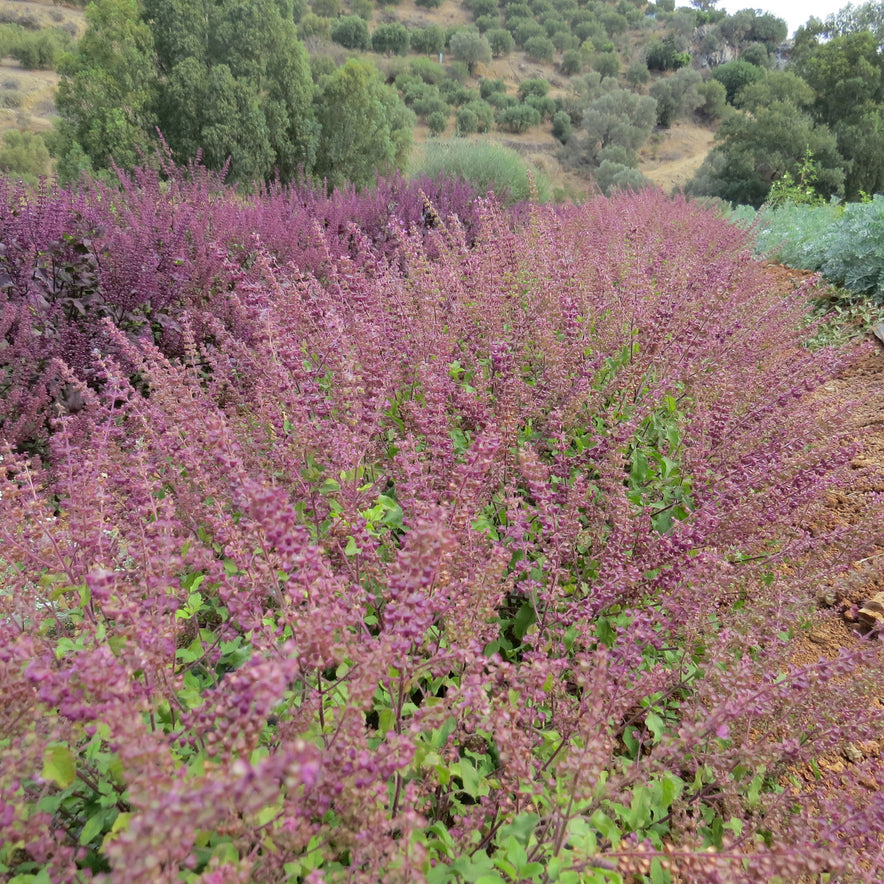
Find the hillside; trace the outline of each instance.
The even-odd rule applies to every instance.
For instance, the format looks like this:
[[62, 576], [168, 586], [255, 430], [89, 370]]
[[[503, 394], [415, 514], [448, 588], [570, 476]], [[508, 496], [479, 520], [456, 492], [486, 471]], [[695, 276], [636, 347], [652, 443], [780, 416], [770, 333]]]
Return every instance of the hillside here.
[[[139, 157], [167, 147], [179, 163], [194, 157], [242, 185], [304, 177], [333, 186], [370, 186], [379, 172], [437, 173], [443, 152], [445, 171], [517, 198], [531, 172], [544, 199], [583, 198], [593, 187], [605, 193], [648, 183], [758, 207], [775, 187], [808, 186], [816, 198], [858, 200], [884, 189], [884, 166], [876, 133], [884, 128], [884, 54], [880, 52], [881, 15], [874, 4], [844, 10], [825, 24], [812, 21], [787, 45], [785, 22], [759, 10], [724, 11], [624, 0], [410, 0], [381, 6], [369, 0], [280, 0], [244, 5], [238, 0], [208, 4], [146, 0], [141, 4], [99, 3], [84, 39], [80, 12], [39, 3], [2, 0], [0, 34], [5, 79], [0, 80], [1, 125], [10, 133], [0, 155], [1, 166], [32, 181], [54, 168], [63, 181], [137, 164]], [[64, 58], [67, 73], [53, 105], [53, 70]], [[469, 142], [483, 143], [483, 159], [472, 157]], [[51, 134], [52, 162], [40, 135]]]
[[[24, 129], [39, 133], [50, 132], [55, 111], [53, 97], [59, 78], [53, 70], [29, 70], [7, 55], [0, 64], [0, 131]], [[639, 154], [638, 170], [650, 180], [667, 189], [683, 184], [700, 165], [711, 144], [713, 127], [683, 118], [671, 129], [657, 131]], [[471, 137], [499, 143], [514, 150], [534, 168], [546, 175], [557, 192], [582, 197], [589, 191], [590, 182], [561, 159], [561, 142], [552, 136], [548, 123], [521, 133], [495, 131]], [[557, 99], [567, 96], [572, 88], [570, 78], [560, 74], [559, 65], [530, 58], [525, 51], [514, 49], [509, 55], [478, 64], [470, 84], [478, 83], [482, 78], [502, 78], [511, 95], [525, 79], [544, 78], [551, 84], [550, 96]], [[63, 29], [78, 36], [82, 35], [85, 25], [82, 9], [59, 6], [46, 0], [0, 0], [0, 22], [24, 23], [27, 28]], [[421, 8], [411, 0], [406, 0], [395, 7], [374, 8], [371, 15], [372, 26], [396, 20], [413, 29], [435, 24], [448, 29], [472, 24], [473, 17], [462, 3], [446, 0], [436, 9]], [[312, 57], [330, 54], [340, 61], [347, 54], [341, 47], [316, 38], [307, 40]], [[432, 137], [426, 124], [418, 120], [415, 130], [416, 161], [419, 162], [421, 145]], [[375, 56], [375, 60], [386, 70], [395, 69], [398, 60]], [[453, 135], [457, 126], [450, 120], [444, 135]], [[635, 45], [638, 37], [633, 35], [630, 42]]]

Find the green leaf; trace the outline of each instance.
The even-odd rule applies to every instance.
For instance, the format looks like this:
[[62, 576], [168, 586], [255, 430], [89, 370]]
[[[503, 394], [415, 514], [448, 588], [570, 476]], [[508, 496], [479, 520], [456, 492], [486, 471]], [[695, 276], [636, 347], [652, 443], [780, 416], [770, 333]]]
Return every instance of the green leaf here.
[[107, 811], [102, 809], [87, 820], [82, 829], [79, 836], [79, 843], [82, 845], [87, 845], [103, 831], [107, 818]]
[[66, 789], [73, 785], [76, 778], [76, 761], [74, 756], [65, 744], [57, 744], [47, 748], [44, 753], [43, 762], [43, 767], [41, 775], [44, 779], [54, 782], [60, 787]]
[[645, 722], [648, 729], [651, 733], [655, 744], [659, 742], [665, 731], [665, 724], [662, 718], [655, 712], [651, 711], [646, 715]]
[[347, 557], [354, 557], [362, 552], [361, 548], [357, 544], [354, 538], [350, 535], [346, 546], [344, 552]]
[[513, 622], [513, 634], [520, 640], [525, 636], [531, 626], [537, 621], [537, 615], [534, 607], [531, 602], [525, 602], [518, 611]]

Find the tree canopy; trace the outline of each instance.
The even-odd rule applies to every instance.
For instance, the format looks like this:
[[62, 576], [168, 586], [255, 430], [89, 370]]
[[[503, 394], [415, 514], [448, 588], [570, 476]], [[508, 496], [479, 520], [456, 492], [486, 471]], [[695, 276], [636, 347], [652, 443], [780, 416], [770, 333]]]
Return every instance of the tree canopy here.
[[404, 164], [411, 144], [413, 115], [394, 92], [387, 87], [377, 69], [367, 62], [350, 59], [327, 79], [317, 94], [316, 111], [320, 127], [318, 153], [314, 170], [317, 177], [325, 179], [332, 187], [339, 187], [349, 180], [359, 187], [370, 185], [378, 173], [390, 172]]
[[[141, 0], [98, 0], [87, 9], [88, 29], [76, 52], [62, 63], [57, 105], [61, 118], [56, 139], [62, 177], [73, 178], [81, 169], [104, 170], [114, 162], [123, 167], [134, 165], [139, 152], [156, 146], [159, 131], [176, 159], [185, 162], [199, 153], [208, 169], [228, 167], [229, 179], [248, 184], [277, 177], [285, 182], [309, 174], [340, 184], [346, 181], [365, 182], [376, 169], [390, 170], [404, 161], [410, 141], [405, 132], [409, 119], [394, 91], [367, 70], [356, 75], [352, 66], [324, 86], [318, 103], [307, 54], [297, 36], [291, 0]], [[359, 140], [366, 150], [345, 151], [343, 143]], [[335, 131], [336, 126], [352, 126], [357, 119], [360, 132]], [[328, 110], [322, 103], [333, 93], [339, 106]], [[355, 90], [348, 95], [334, 93], [345, 81]]]

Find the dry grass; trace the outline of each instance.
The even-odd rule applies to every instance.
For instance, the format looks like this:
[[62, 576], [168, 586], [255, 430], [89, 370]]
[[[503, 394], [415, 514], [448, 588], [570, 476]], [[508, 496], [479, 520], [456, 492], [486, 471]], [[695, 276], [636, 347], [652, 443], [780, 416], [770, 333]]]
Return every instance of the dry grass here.
[[[0, 61], [0, 133], [12, 129], [25, 129], [40, 133], [48, 131], [52, 128], [52, 118], [55, 113], [54, 95], [59, 77], [54, 71], [25, 70], [13, 59], [5, 58]], [[78, 37], [86, 30], [83, 9], [58, 6], [51, 2], [33, 2], [29, 0], [0, 0], [0, 19], [8, 23], [20, 23], [31, 28], [33, 24], [47, 28], [64, 28]]]

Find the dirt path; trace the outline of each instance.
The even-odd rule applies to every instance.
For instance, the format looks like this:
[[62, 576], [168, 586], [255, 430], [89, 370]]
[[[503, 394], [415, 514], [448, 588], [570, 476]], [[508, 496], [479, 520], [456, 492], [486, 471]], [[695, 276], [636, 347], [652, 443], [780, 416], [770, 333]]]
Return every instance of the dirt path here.
[[[851, 463], [854, 479], [849, 485], [829, 495], [825, 513], [808, 527], [829, 531], [868, 523], [870, 508], [879, 507], [884, 490], [884, 346], [872, 338], [874, 343], [857, 361], [824, 385], [819, 392], [843, 414], [845, 426], [862, 446]], [[810, 629], [796, 632], [792, 648], [792, 663], [797, 666], [810, 665], [823, 658], [835, 661], [843, 650], [855, 647], [867, 629], [856, 615], [867, 600], [884, 590], [884, 530], [878, 530], [877, 547], [858, 556], [849, 574], [817, 589], [817, 611]], [[884, 732], [874, 740], [852, 743], [840, 752], [819, 754], [812, 765], [803, 765], [792, 772], [812, 790], [823, 789], [830, 799], [863, 807], [880, 789], [870, 775], [855, 776], [854, 766], [870, 761], [879, 766], [884, 746]], [[768, 269], [776, 284], [789, 292], [810, 274], [774, 264]], [[877, 528], [884, 529], [883, 512]], [[812, 884], [809, 878], [795, 884]], [[884, 704], [883, 690], [878, 701]]]
[[683, 121], [678, 121], [669, 130], [653, 135], [649, 141], [639, 152], [639, 171], [646, 177], [667, 192], [682, 186], [693, 176], [714, 144], [714, 133], [708, 129]]

